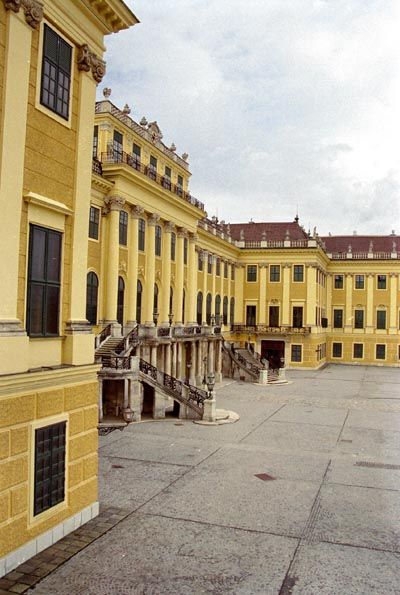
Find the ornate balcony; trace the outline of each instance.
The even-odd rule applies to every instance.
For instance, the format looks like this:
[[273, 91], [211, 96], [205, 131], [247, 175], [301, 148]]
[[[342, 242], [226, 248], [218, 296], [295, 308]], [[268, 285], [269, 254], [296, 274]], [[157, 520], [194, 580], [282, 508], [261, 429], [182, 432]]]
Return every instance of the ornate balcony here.
[[231, 333], [252, 334], [278, 334], [282, 335], [295, 334], [301, 334], [303, 335], [311, 333], [311, 327], [307, 326], [298, 327], [288, 326], [279, 326], [273, 327], [265, 325], [247, 325], [235, 324], [231, 326]]

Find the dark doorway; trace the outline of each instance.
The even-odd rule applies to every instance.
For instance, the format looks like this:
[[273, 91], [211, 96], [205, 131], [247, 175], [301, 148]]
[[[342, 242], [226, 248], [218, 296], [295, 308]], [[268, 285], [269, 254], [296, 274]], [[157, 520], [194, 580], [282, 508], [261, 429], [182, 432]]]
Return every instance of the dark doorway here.
[[143, 385], [143, 398], [142, 413], [142, 417], [153, 417], [154, 411], [154, 388], [147, 383], [143, 382], [142, 387]]
[[256, 306], [247, 305], [246, 308], [246, 325], [249, 326], [255, 326], [256, 324]]
[[284, 359], [285, 349], [285, 341], [272, 341], [262, 340], [261, 343], [261, 357], [267, 360], [269, 363], [270, 368], [275, 369], [283, 366], [282, 359]]

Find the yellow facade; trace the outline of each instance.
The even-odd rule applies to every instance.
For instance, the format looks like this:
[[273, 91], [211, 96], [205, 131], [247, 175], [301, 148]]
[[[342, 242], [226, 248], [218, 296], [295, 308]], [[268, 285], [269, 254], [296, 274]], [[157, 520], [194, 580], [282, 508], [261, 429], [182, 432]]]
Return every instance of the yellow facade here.
[[[105, 64], [102, 59], [104, 35], [132, 26], [138, 21], [122, 1], [83, 2], [48, 0], [43, 2], [2, 0], [0, 4], [0, 236], [1, 247], [0, 280], [0, 576], [97, 514], [97, 428], [98, 386], [92, 332], [86, 320], [87, 233], [91, 187], [90, 176], [92, 165], [91, 145], [96, 87], [104, 74]], [[49, 495], [56, 478], [52, 477], [48, 461], [56, 455], [55, 446], [48, 445], [46, 436], [57, 436], [60, 444], [57, 499]], [[41, 447], [49, 449], [45, 458], [40, 458]]]

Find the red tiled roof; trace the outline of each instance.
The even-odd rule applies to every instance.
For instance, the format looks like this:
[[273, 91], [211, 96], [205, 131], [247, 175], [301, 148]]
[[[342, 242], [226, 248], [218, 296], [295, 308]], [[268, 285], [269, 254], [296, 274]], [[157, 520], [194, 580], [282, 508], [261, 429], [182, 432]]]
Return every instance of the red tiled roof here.
[[[384, 252], [388, 253], [394, 251], [400, 251], [400, 236], [396, 235], [382, 236], [367, 236], [351, 235], [349, 236], [333, 236], [321, 237], [321, 239], [326, 245], [327, 252], [332, 253], [348, 252], [349, 245], [351, 246], [352, 252], [368, 253], [372, 241], [372, 252]], [[396, 249], [393, 251], [393, 242], [396, 242]]]
[[284, 240], [288, 231], [291, 240], [296, 240], [307, 239], [308, 237], [307, 233], [303, 230], [297, 222], [274, 222], [246, 223], [230, 224], [230, 230], [232, 238], [236, 240], [241, 240], [241, 231], [243, 230], [244, 237], [242, 238], [246, 241], [261, 241], [263, 238], [263, 232], [265, 232], [265, 239], [268, 241], [273, 241]]

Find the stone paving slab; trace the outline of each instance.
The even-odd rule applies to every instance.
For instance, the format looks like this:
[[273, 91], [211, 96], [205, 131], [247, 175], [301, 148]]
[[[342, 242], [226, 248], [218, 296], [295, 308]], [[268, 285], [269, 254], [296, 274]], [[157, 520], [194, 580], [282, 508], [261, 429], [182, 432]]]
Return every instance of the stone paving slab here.
[[400, 432], [392, 432], [363, 428], [349, 427], [345, 426], [337, 447], [341, 452], [354, 454], [363, 459], [368, 456], [373, 457], [378, 460], [384, 460], [387, 458], [400, 458]]
[[291, 568], [290, 576], [294, 584], [290, 593], [296, 595], [399, 595], [399, 578], [400, 556], [392, 553], [372, 551], [367, 549], [321, 543], [319, 544], [301, 544], [296, 556], [295, 562]]
[[341, 428], [337, 427], [317, 425], [311, 425], [279, 422], [275, 422], [271, 420], [263, 424], [242, 441], [245, 443], [257, 444], [262, 445], [266, 448], [273, 448], [277, 450], [287, 451], [290, 450], [298, 452], [302, 450], [308, 450], [316, 452], [327, 452], [335, 446], [340, 433]]
[[112, 531], [75, 557], [67, 567], [61, 568], [43, 581], [35, 588], [35, 595], [112, 595], [163, 594], [232, 593], [243, 594], [256, 593], [273, 595], [278, 592], [297, 544], [297, 540], [251, 532], [187, 522], [159, 517], [137, 516], [127, 519], [116, 531]]
[[342, 427], [348, 413], [348, 409], [338, 409], [315, 407], [303, 405], [296, 405], [288, 404], [271, 417], [271, 421], [288, 422], [302, 424], [302, 423], [309, 424], [329, 426], [337, 426]]
[[314, 521], [312, 531], [312, 539], [317, 539], [323, 541], [378, 549], [400, 553], [400, 499], [398, 491], [394, 491], [361, 487], [337, 485], [322, 485], [317, 516]]
[[380, 430], [387, 431], [393, 431], [400, 432], [400, 413], [378, 411], [380, 412], [373, 411], [373, 412], [363, 410], [365, 411], [351, 411], [347, 420], [346, 427], [354, 427]]

